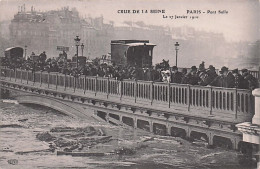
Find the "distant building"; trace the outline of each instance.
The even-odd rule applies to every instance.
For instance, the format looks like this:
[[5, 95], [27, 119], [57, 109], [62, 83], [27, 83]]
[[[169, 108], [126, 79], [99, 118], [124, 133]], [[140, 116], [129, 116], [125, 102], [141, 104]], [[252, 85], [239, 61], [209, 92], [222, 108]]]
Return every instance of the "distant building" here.
[[77, 10], [73, 7], [70, 11], [68, 7], [65, 7], [60, 10], [55, 10], [44, 12], [37, 12], [32, 6], [30, 11], [26, 11], [24, 6], [22, 6], [14, 17], [11, 22], [10, 27], [10, 37], [13, 45], [18, 46], [27, 46], [28, 52], [32, 51], [36, 53], [43, 51], [46, 51], [48, 57], [58, 57], [59, 53], [57, 50], [57, 46], [62, 46], [69, 47], [68, 57], [71, 58], [76, 52], [75, 44], [74, 39], [77, 34], [81, 39], [81, 43], [84, 43], [85, 47], [84, 51], [86, 56], [94, 58], [108, 52], [109, 48], [101, 48], [106, 42], [108, 45], [111, 38], [105, 38], [109, 35], [107, 29], [111, 29], [113, 27], [109, 24], [103, 24], [103, 17], [95, 18], [80, 18]]
[[151, 43], [150, 44], [148, 40], [112, 40], [111, 43], [111, 61], [119, 65], [129, 65], [141, 68], [144, 67], [149, 67], [152, 65], [153, 49], [155, 45]]

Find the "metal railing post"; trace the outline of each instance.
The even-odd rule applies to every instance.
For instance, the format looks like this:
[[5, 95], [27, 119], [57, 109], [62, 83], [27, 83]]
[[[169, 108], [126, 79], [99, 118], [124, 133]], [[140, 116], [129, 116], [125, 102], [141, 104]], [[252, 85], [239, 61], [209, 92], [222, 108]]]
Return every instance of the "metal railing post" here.
[[17, 71], [16, 73], [16, 67], [14, 71], [15, 75], [15, 81], [16, 83], [16, 79], [17, 73], [16, 75]]
[[74, 92], [75, 94], [76, 86], [76, 78], [77, 77], [73, 76], [73, 84]]
[[109, 96], [110, 89], [109, 82], [109, 77], [107, 77], [107, 99]]
[[40, 73], [40, 88], [42, 85], [42, 70]]
[[123, 80], [117, 80], [119, 83], [118, 87], [119, 87], [120, 100], [122, 100], [123, 92]]
[[29, 71], [27, 70], [26, 74], [27, 72], [27, 83], [28, 85], [29, 75]]
[[97, 81], [97, 75], [95, 78], [95, 97], [97, 94], [97, 84], [98, 86]]
[[86, 74], [84, 77], [84, 95], [86, 92]]
[[9, 75], [10, 73], [9, 77], [10, 75], [10, 80], [11, 82], [12, 73], [12, 69], [8, 69], [10, 70], [9, 73], [10, 71]]
[[[237, 112], [238, 106], [237, 97], [238, 93], [237, 95], [238, 91], [237, 93], [237, 87], [235, 90], [234, 102], [235, 114], [235, 119], [237, 119]], [[241, 105], [240, 104], [240, 106], [241, 106]]]
[[48, 87], [49, 89], [50, 79], [50, 73], [48, 71]]
[[212, 95], [213, 91], [213, 89], [214, 88], [210, 87], [209, 98], [208, 96], [209, 100], [210, 111], [210, 115], [212, 115], [212, 111], [213, 107], [212, 108], [213, 105], [212, 104], [213, 98], [212, 100], [213, 93]]
[[134, 94], [135, 104], [137, 100], [137, 91], [138, 93], [137, 88], [137, 80], [135, 78], [134, 89]]
[[58, 72], [56, 75], [56, 89], [57, 91], [58, 81]]
[[168, 94], [167, 92], [168, 97], [167, 95], [168, 102], [168, 106], [170, 109], [170, 97], [171, 99], [170, 94], [170, 81], [167, 86]]
[[64, 91], [66, 91], [66, 72], [64, 75]]
[[153, 86], [153, 82], [154, 84], [153, 80], [150, 85], [150, 93], [151, 105], [153, 104], [153, 94], [154, 93]]
[[32, 72], [33, 84], [34, 86], [35, 82], [35, 72]]
[[71, 78], [69, 74], [68, 77], [68, 84], [67, 82], [68, 86], [65, 87], [66, 90], [66, 87], [70, 87], [71, 82]]
[[23, 74], [23, 70], [21, 70], [21, 82], [22, 84]]
[[187, 101], [188, 111], [190, 111], [190, 105], [191, 99], [190, 98], [191, 94], [190, 90], [191, 92], [190, 87], [190, 85], [187, 85]]

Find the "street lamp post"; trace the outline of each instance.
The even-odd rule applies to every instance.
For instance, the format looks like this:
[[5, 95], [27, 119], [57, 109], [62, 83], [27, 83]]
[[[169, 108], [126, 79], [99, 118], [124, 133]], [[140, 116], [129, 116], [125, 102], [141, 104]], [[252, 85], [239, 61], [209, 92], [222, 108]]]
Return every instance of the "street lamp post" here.
[[27, 45], [25, 45], [25, 53], [24, 53], [25, 55], [25, 59], [27, 59], [26, 54], [27, 49]]
[[82, 57], [83, 55], [84, 44], [82, 42], [81, 46], [82, 52]]
[[175, 43], [176, 57], [176, 67], [177, 67], [178, 53], [179, 48], [177, 47], [179, 47], [179, 43], [177, 42]]
[[78, 68], [78, 48], [80, 44], [80, 40], [79, 36], [75, 36], [77, 37], [73, 40], [75, 40], [76, 50], [76, 68]]

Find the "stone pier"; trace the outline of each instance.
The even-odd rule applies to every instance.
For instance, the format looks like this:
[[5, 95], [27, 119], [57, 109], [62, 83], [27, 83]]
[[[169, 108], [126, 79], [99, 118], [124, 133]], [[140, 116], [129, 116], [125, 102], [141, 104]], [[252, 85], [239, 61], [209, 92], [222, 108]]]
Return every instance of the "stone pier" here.
[[[246, 122], [238, 124], [236, 126], [240, 132], [241, 131], [243, 134], [243, 141], [246, 142], [247, 142], [260, 145], [260, 88], [256, 88], [252, 93], [255, 98], [255, 114], [252, 120], [252, 122]], [[260, 162], [259, 158], [260, 152], [258, 152], [258, 160], [257, 169], [260, 169]]]

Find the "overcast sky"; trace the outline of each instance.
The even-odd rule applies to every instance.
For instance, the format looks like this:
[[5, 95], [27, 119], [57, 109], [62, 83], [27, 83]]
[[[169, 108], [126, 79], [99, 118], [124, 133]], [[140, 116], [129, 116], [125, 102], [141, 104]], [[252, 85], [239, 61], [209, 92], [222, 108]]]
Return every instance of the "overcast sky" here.
[[[214, 32], [223, 33], [225, 37], [228, 41], [237, 41], [246, 40], [253, 41], [260, 39], [259, 28], [260, 15], [259, 4], [259, 0], [148, 0], [74, 0], [0, 0], [0, 21], [12, 19], [14, 14], [18, 12], [18, 6], [25, 4], [26, 6], [26, 10], [29, 11], [32, 5], [35, 7], [36, 11], [44, 11], [54, 9], [60, 9], [65, 6], [76, 7], [81, 16], [90, 16], [94, 17], [103, 15], [105, 21], [113, 20], [116, 24], [125, 21], [143, 21], [147, 24], [160, 25], [173, 27], [187, 25], [195, 28], [198, 30], [212, 31]], [[228, 11], [228, 14], [200, 14], [198, 19], [193, 20], [189, 19], [163, 19], [161, 14], [150, 14], [152, 13], [144, 14], [119, 14], [117, 10], [143, 10], [155, 9], [166, 11], [165, 15], [169, 16], [172, 15], [187, 15], [186, 10], [201, 10], [207, 12], [207, 10], [217, 11], [220, 10], [224, 10]], [[197, 16], [196, 14], [188, 16]]]

